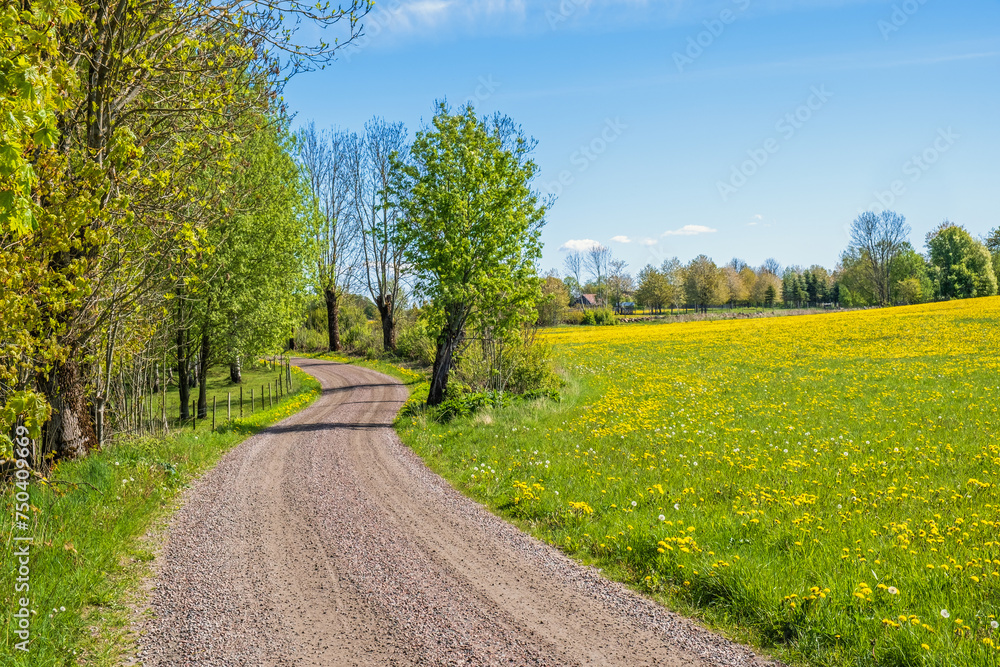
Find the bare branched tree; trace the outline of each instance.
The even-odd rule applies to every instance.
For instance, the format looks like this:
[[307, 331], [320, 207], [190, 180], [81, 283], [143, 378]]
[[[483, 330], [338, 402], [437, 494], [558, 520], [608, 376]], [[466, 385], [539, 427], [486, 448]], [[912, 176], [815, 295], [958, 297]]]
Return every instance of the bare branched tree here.
[[873, 292], [881, 305], [890, 303], [892, 283], [891, 279], [893, 266], [902, 253], [910, 233], [910, 228], [903, 216], [891, 211], [877, 213], [869, 211], [861, 214], [852, 224], [850, 245], [847, 251], [856, 253], [862, 260], [863, 270], [872, 287]]
[[389, 123], [380, 118], [375, 118], [365, 124], [365, 131], [350, 154], [350, 179], [353, 192], [352, 200], [357, 219], [363, 234], [362, 255], [365, 267], [365, 283], [380, 315], [383, 333], [383, 346], [385, 350], [394, 350], [396, 345], [396, 307], [401, 291], [405, 268], [404, 259], [405, 246], [399, 235], [401, 212], [388, 196], [393, 174], [392, 156], [407, 154], [406, 131], [402, 123]]
[[330, 133], [317, 131], [311, 122], [298, 133], [298, 146], [299, 160], [307, 181], [314, 208], [313, 238], [316, 245], [316, 283], [326, 302], [330, 351], [341, 350], [339, 330], [339, 311], [342, 298], [353, 287], [360, 263], [361, 231], [353, 200], [353, 181], [350, 177], [353, 156], [359, 148], [358, 135], [337, 131]]
[[582, 254], [578, 251], [570, 251], [564, 259], [564, 266], [566, 271], [575, 279], [577, 286], [582, 285], [581, 278], [583, 267], [583, 259]]
[[585, 266], [597, 285], [599, 299], [605, 299], [605, 282], [608, 275], [608, 266], [611, 259], [611, 249], [598, 243], [586, 251], [585, 260]]
[[631, 275], [627, 271], [627, 262], [620, 259], [615, 259], [610, 261], [608, 268], [607, 285], [608, 296], [616, 312], [620, 312], [621, 304], [625, 299], [629, 295], [635, 291], [634, 281]]
[[779, 276], [781, 273], [781, 265], [775, 258], [767, 258], [761, 266], [761, 271], [774, 276]]

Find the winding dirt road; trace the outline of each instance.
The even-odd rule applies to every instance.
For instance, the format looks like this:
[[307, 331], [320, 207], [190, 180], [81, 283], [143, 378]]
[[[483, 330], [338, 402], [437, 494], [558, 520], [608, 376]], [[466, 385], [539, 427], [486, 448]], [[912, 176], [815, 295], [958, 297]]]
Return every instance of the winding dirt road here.
[[323, 395], [309, 408], [245, 441], [187, 491], [184, 505], [173, 518], [158, 560], [148, 619], [142, 622], [138, 662], [147, 666], [278, 665], [758, 665], [771, 664], [611, 582], [507, 524], [451, 488], [398, 440], [390, 424], [408, 393], [396, 380], [363, 368], [304, 358], [296, 363], [323, 382]]

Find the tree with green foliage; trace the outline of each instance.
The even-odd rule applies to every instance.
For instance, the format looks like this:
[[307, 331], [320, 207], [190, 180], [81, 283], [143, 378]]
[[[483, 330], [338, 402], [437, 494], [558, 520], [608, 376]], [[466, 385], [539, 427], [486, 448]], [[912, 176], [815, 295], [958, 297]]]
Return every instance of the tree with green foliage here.
[[638, 274], [638, 287], [635, 293], [635, 298], [643, 308], [651, 312], [661, 312], [665, 305], [666, 280], [663, 274], [654, 266], [647, 264]]
[[671, 309], [680, 308], [685, 297], [686, 268], [676, 256], [663, 261], [659, 270], [663, 277], [662, 287], [664, 291], [661, 297], [665, 306]]
[[985, 245], [991, 254], [994, 273], [1000, 282], [1000, 225], [989, 233], [985, 240]]
[[471, 104], [454, 113], [441, 102], [429, 128], [418, 133], [407, 161], [395, 159], [397, 178], [392, 191], [404, 214], [401, 232], [407, 244], [406, 257], [416, 271], [415, 290], [431, 302], [427, 317], [438, 332], [428, 405], [438, 405], [444, 400], [450, 371], [470, 325], [513, 331], [533, 314], [539, 288], [533, 265], [540, 255], [540, 234], [546, 211], [531, 183], [538, 169], [530, 155], [535, 145], [509, 118], [497, 115], [489, 119], [478, 119]]
[[711, 259], [702, 254], [691, 261], [687, 266], [685, 272], [685, 293], [688, 304], [706, 313], [709, 306], [724, 303], [728, 295], [725, 292], [725, 286], [721, 271]]
[[763, 305], [768, 308], [772, 308], [775, 306], [777, 298], [777, 290], [772, 282], [766, 285], [763, 297]]
[[997, 278], [994, 272], [992, 259], [986, 246], [975, 239], [963, 227], [946, 222], [929, 235], [927, 242], [931, 261], [939, 272], [939, 290], [941, 298], [969, 298], [995, 295], [997, 291]]
[[537, 304], [537, 321], [540, 326], [552, 326], [561, 323], [570, 302], [570, 293], [563, 280], [559, 278], [556, 272], [552, 271], [541, 280], [541, 295]]

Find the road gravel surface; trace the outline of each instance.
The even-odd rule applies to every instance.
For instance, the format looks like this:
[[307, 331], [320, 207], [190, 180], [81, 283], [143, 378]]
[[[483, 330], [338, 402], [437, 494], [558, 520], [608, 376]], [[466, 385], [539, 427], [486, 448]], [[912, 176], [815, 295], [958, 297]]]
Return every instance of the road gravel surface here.
[[295, 363], [321, 381], [324, 391], [312, 406], [244, 441], [186, 492], [182, 506], [172, 519], [157, 560], [146, 612], [139, 624], [139, 651], [133, 662], [149, 666], [552, 665], [775, 665], [747, 649], [724, 639], [610, 581], [593, 568], [580, 566], [557, 550], [525, 534], [452, 488], [400, 442], [391, 425], [408, 392], [398, 380], [362, 367], [301, 358]]

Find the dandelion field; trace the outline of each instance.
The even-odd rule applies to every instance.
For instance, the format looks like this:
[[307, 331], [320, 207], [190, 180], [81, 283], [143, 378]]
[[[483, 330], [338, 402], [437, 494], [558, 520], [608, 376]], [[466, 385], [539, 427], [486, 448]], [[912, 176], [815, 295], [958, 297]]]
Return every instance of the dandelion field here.
[[1000, 371], [1000, 297], [880, 310], [755, 320], [551, 329], [544, 334], [576, 386], [564, 403], [511, 409], [439, 426], [406, 419], [399, 424], [403, 439], [457, 485], [550, 542], [653, 595], [777, 652], [784, 660], [823, 665], [1000, 665]]

